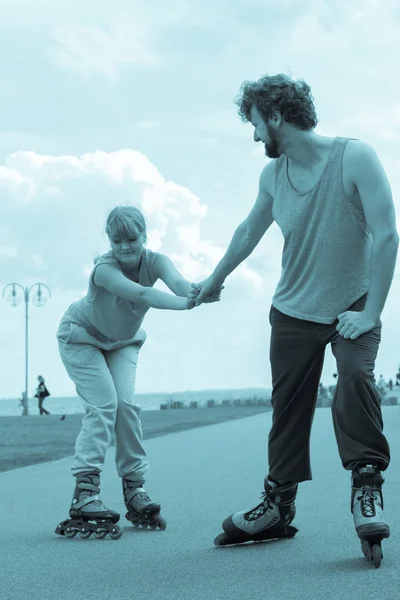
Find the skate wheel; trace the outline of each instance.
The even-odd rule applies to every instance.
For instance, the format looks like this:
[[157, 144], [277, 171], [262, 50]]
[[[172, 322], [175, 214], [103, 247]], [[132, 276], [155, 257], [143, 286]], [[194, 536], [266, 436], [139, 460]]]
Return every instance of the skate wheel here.
[[93, 531], [89, 530], [84, 530], [80, 532], [80, 537], [84, 539], [88, 539], [92, 535]]
[[381, 548], [378, 544], [374, 544], [373, 546], [372, 544], [372, 561], [374, 564], [375, 568], [379, 568], [381, 564], [382, 556], [382, 552]]
[[167, 525], [166, 520], [160, 515], [158, 515], [157, 520], [157, 524], [160, 530], [165, 530]]
[[65, 537], [69, 538], [73, 538], [77, 535], [78, 531], [74, 529], [66, 528], [64, 532]]
[[117, 526], [116, 526], [109, 532], [109, 536], [113, 539], [116, 540], [120, 538], [123, 534], [123, 529]]
[[139, 527], [140, 523], [137, 519], [131, 516], [129, 512], [127, 512], [125, 516], [126, 519], [135, 527]]
[[100, 530], [95, 532], [95, 537], [98, 539], [104, 539], [106, 536], [108, 532], [103, 530]]
[[364, 555], [369, 561], [370, 559], [370, 546], [366, 540], [361, 540], [361, 548]]

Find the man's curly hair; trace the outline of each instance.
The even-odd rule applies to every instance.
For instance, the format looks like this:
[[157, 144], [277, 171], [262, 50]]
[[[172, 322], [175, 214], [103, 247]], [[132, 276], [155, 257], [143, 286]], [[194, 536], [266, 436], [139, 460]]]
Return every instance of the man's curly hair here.
[[288, 123], [302, 130], [314, 129], [318, 122], [310, 86], [302, 79], [296, 81], [283, 74], [267, 75], [255, 82], [246, 81], [242, 83], [239, 95], [235, 98], [235, 102], [239, 108], [238, 112], [243, 122], [251, 121], [250, 112], [251, 106], [254, 104], [266, 123], [272, 117], [275, 110], [279, 111], [283, 119]]

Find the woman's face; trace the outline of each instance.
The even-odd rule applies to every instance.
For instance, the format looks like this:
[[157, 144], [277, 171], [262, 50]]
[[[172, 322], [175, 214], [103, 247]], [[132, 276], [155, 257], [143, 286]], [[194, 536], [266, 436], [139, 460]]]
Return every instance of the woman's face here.
[[114, 236], [109, 235], [109, 239], [111, 248], [118, 261], [127, 269], [134, 269], [139, 266], [144, 244], [143, 236], [133, 236], [129, 238]]

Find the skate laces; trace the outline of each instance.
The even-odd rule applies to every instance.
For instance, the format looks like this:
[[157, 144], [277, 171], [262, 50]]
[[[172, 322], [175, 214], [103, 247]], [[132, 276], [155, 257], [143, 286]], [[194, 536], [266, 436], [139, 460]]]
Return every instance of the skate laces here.
[[375, 491], [371, 485], [362, 491], [361, 501], [363, 506], [363, 511], [367, 517], [371, 517], [375, 515], [375, 501], [378, 499], [375, 497], [376, 489]]
[[273, 505], [266, 491], [261, 493], [261, 502], [247, 513], [246, 517], [250, 519], [255, 519], [261, 516], [267, 512], [267, 510], [272, 509]]

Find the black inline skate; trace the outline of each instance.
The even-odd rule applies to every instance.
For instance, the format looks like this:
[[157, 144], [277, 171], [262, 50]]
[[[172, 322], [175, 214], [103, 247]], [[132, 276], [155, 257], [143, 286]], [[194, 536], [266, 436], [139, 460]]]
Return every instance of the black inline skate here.
[[100, 500], [98, 495], [100, 491], [99, 485], [100, 481], [100, 477], [98, 471], [79, 473], [76, 477], [76, 486], [72, 500], [71, 507], [69, 512], [70, 518], [60, 523], [54, 532], [69, 538], [73, 538], [79, 533], [81, 538], [89, 538], [93, 533], [97, 539], [102, 539], [108, 534], [113, 539], [118, 539], [122, 536], [123, 530], [115, 524], [121, 519], [119, 513], [113, 511], [104, 506]]
[[279, 484], [271, 478], [266, 478], [264, 482], [264, 491], [262, 495], [262, 502], [250, 510], [237, 512], [226, 519], [222, 525], [224, 532], [215, 538], [214, 543], [216, 547], [243, 543], [294, 537], [298, 530], [295, 526], [290, 525], [295, 515], [295, 501], [298, 484], [294, 483]]
[[160, 504], [153, 502], [146, 491], [136, 483], [125, 478], [122, 478], [123, 493], [125, 505], [128, 511], [125, 516], [135, 527], [149, 528], [154, 530], [158, 528], [161, 530], [166, 530], [166, 521], [160, 514]]
[[390, 529], [384, 518], [383, 509], [383, 497], [381, 488], [384, 480], [379, 469], [374, 465], [365, 465], [352, 472], [352, 484], [351, 507], [357, 534], [361, 541], [361, 550], [369, 562], [373, 563], [376, 568], [379, 568], [383, 557], [381, 543], [382, 539], [390, 537]]

